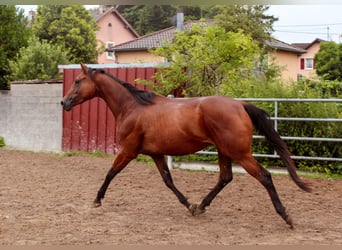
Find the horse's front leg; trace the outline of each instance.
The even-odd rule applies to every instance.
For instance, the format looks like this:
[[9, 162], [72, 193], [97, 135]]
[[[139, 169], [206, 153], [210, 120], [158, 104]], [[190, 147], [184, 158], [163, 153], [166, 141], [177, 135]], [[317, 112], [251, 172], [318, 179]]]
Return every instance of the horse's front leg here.
[[109, 185], [112, 180], [121, 170], [125, 168], [130, 161], [136, 157], [137, 156], [133, 156], [122, 153], [124, 151], [120, 151], [117, 155], [111, 168], [108, 172], [104, 181], [101, 187], [98, 192], [96, 197], [94, 201], [94, 207], [98, 207], [101, 206], [101, 201], [104, 197], [107, 189]]
[[175, 186], [172, 179], [171, 174], [167, 165], [164, 155], [151, 155], [151, 156], [155, 163], [161, 175], [163, 180], [168, 188], [172, 190], [179, 200], [181, 204], [182, 204], [187, 208], [190, 210], [191, 210], [192, 205], [189, 203], [187, 199]]

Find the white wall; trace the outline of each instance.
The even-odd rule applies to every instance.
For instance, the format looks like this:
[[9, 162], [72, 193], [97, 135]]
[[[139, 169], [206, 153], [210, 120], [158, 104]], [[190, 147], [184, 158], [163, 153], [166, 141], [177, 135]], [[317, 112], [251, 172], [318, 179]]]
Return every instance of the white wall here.
[[6, 145], [12, 148], [37, 151], [48, 151], [61, 152], [62, 128], [62, 109], [60, 103], [62, 96], [62, 84], [46, 84], [11, 84], [11, 91], [0, 91], [0, 135], [4, 137]]

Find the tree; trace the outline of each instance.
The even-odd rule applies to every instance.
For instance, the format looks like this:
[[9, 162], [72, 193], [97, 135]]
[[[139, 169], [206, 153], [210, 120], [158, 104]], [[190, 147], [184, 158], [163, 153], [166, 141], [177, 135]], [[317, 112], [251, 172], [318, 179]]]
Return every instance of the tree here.
[[[142, 8], [141, 8], [139, 12], [139, 18], [136, 24], [138, 32], [142, 34], [150, 33], [156, 30], [160, 30], [171, 26], [171, 20], [170, 15], [172, 18], [172, 16], [175, 12], [173, 8], [170, 7], [172, 6], [166, 5], [147, 5]], [[155, 25], [149, 25], [153, 23]]]
[[20, 48], [27, 46], [27, 41], [31, 34], [29, 29], [26, 25], [26, 20], [23, 9], [18, 9], [14, 6], [0, 5], [0, 89], [9, 89], [8, 81], [8, 77], [10, 73], [10, 70], [8, 66], [8, 61], [15, 57]]
[[227, 5], [225, 6], [218, 6], [216, 11], [214, 12], [218, 13], [215, 18], [218, 24], [223, 27], [228, 31], [236, 32], [240, 30], [245, 34], [251, 36], [253, 40], [257, 41], [260, 47], [262, 47], [265, 45], [265, 41], [270, 39], [273, 31], [273, 23], [279, 19], [272, 16], [264, 14], [269, 8], [269, 6], [259, 5]]
[[198, 20], [204, 17], [209, 18], [214, 17], [214, 13], [207, 11], [211, 8], [204, 8], [197, 6], [189, 6], [167, 5], [119, 5], [117, 8], [118, 10], [139, 34], [142, 35], [163, 29], [172, 26], [172, 17], [177, 14], [177, 9], [182, 9], [184, 13], [184, 20]]
[[68, 64], [67, 54], [61, 47], [51, 44], [44, 40], [42, 42], [34, 37], [29, 40], [29, 46], [21, 48], [17, 57], [9, 62], [12, 73], [11, 80], [18, 80], [41, 79], [43, 80], [48, 79], [54, 79], [58, 78], [58, 64]]
[[159, 48], [154, 51], [157, 55], [167, 58], [173, 63], [166, 68], [162, 68], [155, 76], [156, 80], [161, 84], [156, 86], [155, 90], [163, 94], [168, 94], [173, 90], [181, 87], [185, 96], [196, 96], [226, 94], [233, 85], [236, 86], [245, 82], [249, 77], [254, 75], [253, 69], [259, 52], [257, 44], [253, 42], [250, 36], [245, 35], [241, 32], [226, 32], [222, 27], [215, 25], [207, 25], [203, 23], [198, 25], [193, 25], [190, 30], [182, 31], [177, 33], [173, 43], [165, 46], [164, 48]]
[[321, 44], [319, 52], [315, 55], [315, 65], [316, 71], [318, 75], [323, 77], [326, 80], [338, 80], [338, 81], [342, 80], [342, 44], [338, 44], [334, 42], [325, 42]]
[[142, 35], [163, 29], [171, 26], [172, 16], [176, 14], [176, 7], [169, 5], [143, 5], [127, 6], [119, 6], [118, 9], [126, 19], [134, 28], [138, 33]]
[[96, 49], [97, 47], [97, 43], [95, 31], [99, 28], [88, 10], [87, 10], [81, 5], [73, 5], [69, 6], [61, 5], [40, 5], [37, 9], [37, 15], [33, 26], [33, 30], [36, 36], [41, 40], [46, 40], [53, 44], [58, 45], [65, 49], [68, 53], [70, 62], [75, 63], [83, 62], [88, 63], [96, 63], [98, 54]]
[[261, 47], [264, 45], [264, 41], [270, 39], [273, 28], [273, 23], [279, 19], [264, 13], [270, 8], [268, 6], [258, 5], [217, 5], [201, 7], [197, 6], [165, 5], [161, 6], [137, 5], [133, 6], [127, 5], [121, 5], [117, 8], [139, 34], [143, 35], [147, 33], [160, 30], [171, 26], [171, 18], [175, 15], [178, 8], [183, 9], [185, 20], [198, 20], [202, 18], [209, 19], [216, 19], [219, 25], [223, 27], [228, 31], [236, 32], [240, 30], [249, 35], [258, 42]]

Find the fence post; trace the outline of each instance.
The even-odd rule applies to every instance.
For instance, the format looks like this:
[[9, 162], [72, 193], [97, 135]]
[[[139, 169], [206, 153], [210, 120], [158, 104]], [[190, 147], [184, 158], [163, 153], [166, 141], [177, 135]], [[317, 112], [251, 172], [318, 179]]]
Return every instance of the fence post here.
[[168, 154], [167, 159], [167, 164], [169, 169], [172, 169], [173, 167], [173, 161], [172, 156], [169, 156]]
[[[278, 115], [278, 102], [276, 99], [274, 102], [274, 127], [277, 132], [278, 132], [278, 119], [277, 121]], [[276, 157], [277, 153], [274, 149], [274, 154]]]
[[274, 127], [277, 132], [278, 130], [278, 119], [277, 121], [278, 115], [278, 102], [276, 99], [274, 102]]

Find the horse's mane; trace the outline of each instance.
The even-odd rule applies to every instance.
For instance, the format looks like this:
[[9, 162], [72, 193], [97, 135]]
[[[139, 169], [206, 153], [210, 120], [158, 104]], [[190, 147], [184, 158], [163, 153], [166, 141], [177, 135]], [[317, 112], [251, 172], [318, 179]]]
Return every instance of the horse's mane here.
[[[156, 94], [152, 92], [139, 89], [132, 85], [118, 78], [102, 69], [96, 69], [95, 73], [99, 73], [107, 75], [109, 77], [123, 86], [128, 90], [139, 104], [145, 105], [149, 105], [154, 103], [153, 98], [154, 100], [155, 95]], [[90, 76], [92, 76], [92, 70], [90, 70]]]

